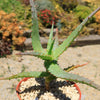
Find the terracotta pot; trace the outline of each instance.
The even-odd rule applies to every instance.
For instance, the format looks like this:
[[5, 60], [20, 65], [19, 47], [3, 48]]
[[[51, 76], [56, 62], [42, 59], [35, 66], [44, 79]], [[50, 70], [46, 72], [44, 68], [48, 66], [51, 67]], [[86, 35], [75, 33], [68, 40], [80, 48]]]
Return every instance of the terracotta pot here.
[[19, 99], [20, 100], [22, 100], [19, 95], [18, 91], [19, 91], [20, 84], [24, 81], [26, 81], [30, 78], [28, 77], [29, 78], [25, 78], [21, 80], [18, 84], [16, 88], [16, 93]]
[[[18, 91], [19, 91], [20, 84], [24, 81], [26, 81], [30, 78], [28, 77], [29, 78], [25, 78], [21, 80], [18, 84], [16, 88], [16, 93], [19, 99], [20, 100], [22, 100], [19, 95]], [[75, 82], [74, 86], [75, 86], [79, 93], [79, 100], [81, 100], [81, 93], [80, 89]], [[37, 99], [36, 98], [36, 100], [37, 100]]]

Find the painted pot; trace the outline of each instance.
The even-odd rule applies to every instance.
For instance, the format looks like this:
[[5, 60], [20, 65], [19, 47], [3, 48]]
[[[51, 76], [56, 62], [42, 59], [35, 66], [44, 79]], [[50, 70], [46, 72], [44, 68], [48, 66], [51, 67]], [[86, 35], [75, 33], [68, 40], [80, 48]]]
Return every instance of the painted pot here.
[[[25, 78], [21, 80], [18, 84], [16, 88], [16, 93], [19, 99], [20, 100], [22, 100], [19, 95], [19, 89], [20, 85], [23, 81], [27, 81], [29, 78], [30, 77], [26, 78]], [[76, 83], [74, 85], [78, 91], [79, 95], [79, 100], [81, 100], [81, 93], [80, 89]], [[39, 100], [37, 98], [34, 100]]]

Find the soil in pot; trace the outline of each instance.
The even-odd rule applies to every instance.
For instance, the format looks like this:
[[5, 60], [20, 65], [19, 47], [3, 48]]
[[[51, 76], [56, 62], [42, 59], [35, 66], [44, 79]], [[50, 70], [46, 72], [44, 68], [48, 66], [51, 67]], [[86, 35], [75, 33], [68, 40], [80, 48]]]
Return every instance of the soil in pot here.
[[39, 79], [32, 78], [28, 78], [30, 79], [26, 79], [28, 80], [26, 81], [21, 82], [19, 89], [19, 92], [18, 92], [21, 99], [22, 100], [79, 100], [80, 95], [79, 95], [78, 91], [74, 85], [74, 83], [68, 81], [68, 82], [64, 80], [60, 79], [57, 79], [57, 81], [54, 81], [50, 83], [50, 90], [48, 91], [46, 91], [44, 83], [46, 81], [42, 78], [37, 78]]

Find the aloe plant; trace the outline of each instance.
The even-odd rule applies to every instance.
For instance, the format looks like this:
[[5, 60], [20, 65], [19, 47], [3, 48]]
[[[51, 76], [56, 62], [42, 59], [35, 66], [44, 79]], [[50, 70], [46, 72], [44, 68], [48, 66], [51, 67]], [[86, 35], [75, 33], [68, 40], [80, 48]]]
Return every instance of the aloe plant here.
[[32, 13], [32, 24], [33, 22], [32, 29], [32, 44], [34, 51], [32, 52], [26, 53], [28, 52], [22, 53], [19, 54], [22, 55], [31, 55], [35, 56], [44, 60], [44, 66], [46, 70], [47, 71], [39, 72], [23, 72], [16, 75], [10, 76], [12, 77], [1, 78], [2, 81], [2, 79], [4, 80], [18, 78], [29, 77], [33, 77], [37, 78], [41, 77], [45, 78], [45, 83], [46, 89], [49, 89], [49, 83], [53, 80], [57, 78], [61, 78], [67, 80], [77, 82], [84, 84], [86, 84], [96, 89], [100, 90], [100, 86], [96, 84], [92, 81], [88, 79], [78, 75], [70, 73], [68, 72], [76, 68], [84, 65], [84, 64], [82, 65], [69, 67], [65, 69], [61, 69], [59, 65], [58, 66], [58, 61], [57, 61], [59, 56], [68, 48], [73, 41], [78, 35], [80, 31], [81, 31], [83, 27], [86, 23], [96, 12], [100, 10], [100, 7], [98, 8], [93, 12], [78, 26], [64, 42], [63, 40], [63, 43], [59, 45], [58, 40], [58, 36], [56, 35], [53, 39], [53, 29], [54, 25], [52, 25], [52, 26], [48, 42], [47, 46], [47, 50], [45, 51], [42, 47], [41, 43], [40, 42], [39, 31], [38, 24], [37, 15], [35, 7], [34, 2], [33, 0], [30, 0], [31, 7]]

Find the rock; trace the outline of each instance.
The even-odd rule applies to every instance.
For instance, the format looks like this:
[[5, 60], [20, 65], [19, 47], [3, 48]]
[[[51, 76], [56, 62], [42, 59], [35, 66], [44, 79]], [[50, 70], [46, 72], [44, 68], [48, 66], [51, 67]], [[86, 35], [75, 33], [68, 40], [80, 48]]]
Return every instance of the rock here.
[[[75, 39], [71, 46], [82, 46], [87, 45], [100, 44], [100, 35], [88, 35], [90, 36], [79, 37]], [[27, 38], [25, 42], [24, 41], [25, 47], [25, 49], [32, 49], [32, 42], [31, 38]], [[40, 40], [43, 47], [47, 47], [46, 46], [48, 42], [48, 39], [45, 37], [40, 37]], [[65, 39], [59, 39], [59, 43], [61, 44]]]

